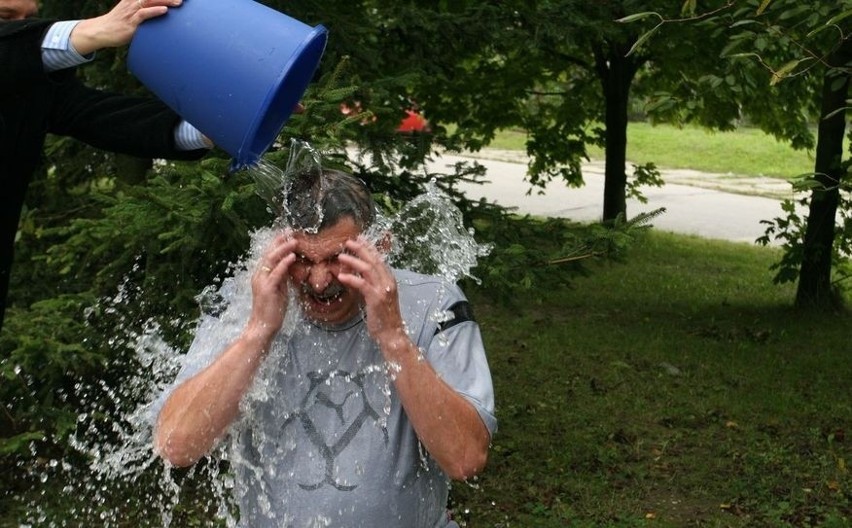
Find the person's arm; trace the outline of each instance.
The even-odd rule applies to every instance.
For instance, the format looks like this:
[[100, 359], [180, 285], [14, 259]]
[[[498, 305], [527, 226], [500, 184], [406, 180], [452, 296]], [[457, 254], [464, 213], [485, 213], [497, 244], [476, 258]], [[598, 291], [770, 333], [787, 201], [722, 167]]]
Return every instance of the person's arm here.
[[83, 20], [76, 26], [70, 36], [72, 45], [82, 55], [87, 55], [103, 48], [118, 47], [128, 44], [139, 25], [146, 20], [166, 14], [169, 8], [179, 6], [183, 0], [121, 0], [109, 12], [97, 17]]
[[106, 92], [89, 88], [70, 75], [64, 82], [55, 84], [56, 96], [50, 110], [48, 129], [51, 133], [73, 137], [102, 150], [147, 158], [182, 160], [200, 159], [207, 151], [196, 144], [180, 144], [177, 137], [183, 119], [162, 102], [152, 97], [130, 96]]
[[[94, 58], [94, 54], [90, 53], [84, 56], [75, 45], [73, 36], [86, 33], [77, 27], [85, 21], [60, 21], [50, 26], [41, 43], [42, 57], [45, 71], [50, 72], [75, 67], [90, 61]], [[180, 151], [189, 151], [212, 148], [212, 142], [191, 124], [183, 120], [174, 128], [173, 136], [175, 148]], [[120, 4], [115, 9], [119, 9]]]
[[154, 440], [156, 453], [175, 466], [191, 466], [209, 452], [238, 416], [240, 402], [251, 386], [254, 377], [283, 323], [287, 301], [288, 268], [295, 259], [294, 249], [296, 242], [286, 234], [277, 236], [264, 254], [259, 267], [252, 278], [252, 313], [241, 335], [209, 366], [177, 387], [168, 398], [159, 413]]
[[163, 458], [173, 465], [182, 467], [191, 465], [211, 451], [216, 442], [222, 437], [238, 415], [239, 403], [250, 387], [256, 373], [268, 351], [274, 335], [255, 325], [248, 325], [238, 339], [234, 342], [208, 367], [182, 384], [170, 395], [159, 414], [155, 436], [155, 451]]
[[351, 269], [354, 273], [340, 273], [339, 280], [345, 285], [359, 290], [364, 298], [369, 332], [380, 348], [386, 360], [392, 365], [395, 385], [403, 407], [420, 441], [446, 474], [455, 480], [465, 480], [479, 473], [484, 467], [487, 460], [490, 433], [473, 405], [441, 379], [405, 331], [399, 305], [396, 279], [374, 245], [363, 240], [347, 241], [346, 247], [352, 254], [343, 253], [339, 257], [340, 261]]
[[486, 465], [490, 435], [483, 421], [473, 405], [442, 380], [401, 327], [395, 330], [383, 332], [381, 337], [376, 339], [387, 361], [394, 365], [394, 383], [406, 413], [411, 421], [419, 439], [449, 477], [458, 480], [465, 480], [478, 474]]

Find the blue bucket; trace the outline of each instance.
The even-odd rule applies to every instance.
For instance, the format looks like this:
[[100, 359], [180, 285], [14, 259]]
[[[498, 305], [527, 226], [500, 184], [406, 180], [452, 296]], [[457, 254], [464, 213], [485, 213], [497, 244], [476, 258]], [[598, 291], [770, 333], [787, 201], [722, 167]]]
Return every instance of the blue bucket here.
[[255, 164], [271, 145], [298, 103], [312, 78], [325, 48], [328, 33], [322, 25], [312, 27], [252, 0], [185, 0], [180, 7], [170, 9], [166, 15], [149, 20], [139, 26], [131, 42], [128, 54], [128, 68], [143, 84], [180, 115], [233, 157], [232, 170]]

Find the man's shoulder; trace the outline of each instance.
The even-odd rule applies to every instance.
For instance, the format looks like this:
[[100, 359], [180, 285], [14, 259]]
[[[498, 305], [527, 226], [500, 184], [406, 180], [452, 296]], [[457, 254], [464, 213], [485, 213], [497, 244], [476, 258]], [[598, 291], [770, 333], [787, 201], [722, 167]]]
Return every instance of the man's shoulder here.
[[393, 268], [393, 272], [398, 284], [401, 288], [443, 288], [447, 286], [455, 286], [454, 284], [438, 276], [423, 274], [409, 270]]
[[458, 285], [443, 278], [438, 276], [424, 274], [408, 270], [394, 268], [393, 271], [398, 284], [401, 298], [413, 298], [422, 299], [427, 298], [458, 299], [463, 299], [464, 295]]

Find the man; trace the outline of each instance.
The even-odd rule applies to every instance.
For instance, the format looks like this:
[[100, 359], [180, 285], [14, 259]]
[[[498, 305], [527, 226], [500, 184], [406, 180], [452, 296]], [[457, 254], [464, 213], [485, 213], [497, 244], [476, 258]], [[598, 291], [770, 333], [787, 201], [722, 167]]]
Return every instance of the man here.
[[71, 136], [102, 149], [146, 158], [199, 159], [211, 145], [203, 135], [160, 102], [154, 99], [111, 94], [86, 87], [76, 79], [74, 67], [92, 59], [96, 50], [128, 44], [140, 22], [165, 14], [169, 8], [180, 5], [180, 0], [122, 0], [108, 13], [91, 19], [60, 22], [36, 19], [38, 5], [35, 0], [0, 0], [0, 327], [3, 321], [16, 232], [28, 185], [41, 159], [46, 133]]
[[[298, 176], [285, 201], [289, 229], [277, 234], [261, 253], [250, 280], [250, 302], [235, 299], [225, 313], [202, 322], [176, 385], [158, 414], [154, 449], [172, 465], [187, 466], [195, 463], [230, 433], [235, 450], [230, 458], [237, 482], [234, 488], [244, 526], [425, 527], [457, 527], [446, 515], [449, 479], [469, 479], [484, 468], [491, 436], [496, 427], [491, 379], [478, 326], [460, 289], [440, 279], [388, 267], [377, 245], [363, 236], [374, 220], [374, 203], [362, 181], [341, 171], [322, 170]], [[230, 324], [237, 328], [229, 342], [222, 342], [217, 327]]]

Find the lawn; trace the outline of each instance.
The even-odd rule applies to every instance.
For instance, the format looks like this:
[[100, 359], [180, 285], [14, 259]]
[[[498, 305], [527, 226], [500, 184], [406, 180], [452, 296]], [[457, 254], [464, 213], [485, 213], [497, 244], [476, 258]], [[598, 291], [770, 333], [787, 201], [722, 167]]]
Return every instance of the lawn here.
[[[680, 128], [669, 125], [653, 125], [643, 122], [633, 122], [628, 125], [627, 158], [632, 163], [654, 162], [658, 167], [672, 169], [688, 169], [725, 174], [787, 178], [813, 171], [813, 152], [797, 150], [756, 129], [744, 127], [732, 132], [714, 132], [692, 126]], [[525, 150], [526, 135], [523, 131], [507, 130], [500, 132], [489, 147], [501, 149]], [[603, 150], [592, 146], [589, 150], [591, 159], [604, 159]]]
[[469, 527], [729, 526], [798, 527], [808, 526], [841, 527], [852, 523], [852, 480], [846, 467], [852, 455], [852, 405], [848, 385], [852, 375], [848, 339], [850, 316], [820, 318], [791, 311], [793, 287], [772, 285], [769, 265], [779, 257], [776, 250], [653, 232], [638, 242], [624, 264], [600, 264], [590, 276], [575, 280], [572, 288], [541, 288], [512, 308], [496, 305], [480, 292], [471, 291], [482, 327], [495, 382], [500, 429], [494, 439], [488, 469], [473, 485], [457, 484], [453, 496], [457, 512]]

